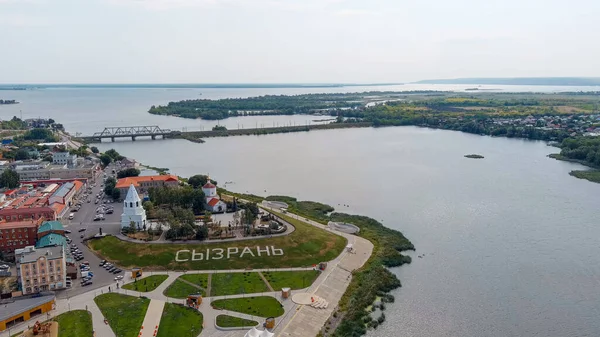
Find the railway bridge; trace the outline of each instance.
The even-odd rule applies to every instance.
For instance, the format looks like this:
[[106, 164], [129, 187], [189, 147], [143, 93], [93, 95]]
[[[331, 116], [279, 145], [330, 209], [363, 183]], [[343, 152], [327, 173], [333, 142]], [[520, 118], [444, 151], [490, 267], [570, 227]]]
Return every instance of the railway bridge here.
[[100, 142], [104, 139], [110, 139], [113, 143], [116, 138], [130, 138], [133, 142], [139, 137], [149, 137], [152, 139], [161, 139], [173, 138], [181, 134], [181, 132], [168, 129], [162, 129], [158, 126], [126, 126], [124, 127], [105, 127], [103, 131], [94, 133], [92, 136], [84, 136], [80, 137], [85, 141], [93, 143], [94, 142]]

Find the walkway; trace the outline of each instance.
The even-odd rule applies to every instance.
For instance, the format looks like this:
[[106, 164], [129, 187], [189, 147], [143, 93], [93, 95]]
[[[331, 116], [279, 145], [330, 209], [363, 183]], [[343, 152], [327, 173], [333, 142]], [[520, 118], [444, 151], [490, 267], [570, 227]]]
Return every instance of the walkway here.
[[142, 326], [141, 333], [141, 337], [153, 337], [159, 326], [163, 310], [165, 305], [164, 301], [152, 299], [148, 307]]

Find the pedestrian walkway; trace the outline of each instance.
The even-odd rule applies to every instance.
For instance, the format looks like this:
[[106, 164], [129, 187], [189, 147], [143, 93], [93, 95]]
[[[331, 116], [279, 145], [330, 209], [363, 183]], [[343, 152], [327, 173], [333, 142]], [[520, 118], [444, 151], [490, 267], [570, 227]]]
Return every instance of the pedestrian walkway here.
[[165, 303], [165, 302], [160, 300], [152, 299], [148, 307], [142, 326], [141, 333], [140, 337], [154, 337], [159, 327]]
[[270, 284], [264, 276], [262, 272], [258, 272], [258, 274], [264, 282], [268, 288], [269, 290], [269, 291], [273, 292], [274, 290]]

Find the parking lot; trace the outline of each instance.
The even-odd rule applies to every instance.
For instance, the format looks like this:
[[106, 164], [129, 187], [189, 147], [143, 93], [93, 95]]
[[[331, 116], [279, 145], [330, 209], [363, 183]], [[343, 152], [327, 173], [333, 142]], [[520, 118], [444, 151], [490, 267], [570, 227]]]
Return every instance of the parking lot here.
[[[72, 287], [66, 290], [57, 292], [57, 296], [61, 298], [73, 296], [93, 289], [112, 284], [116, 285], [115, 277], [118, 275], [125, 275], [126, 270], [118, 274], [114, 274], [106, 270], [100, 266], [101, 259], [91, 252], [83, 242], [84, 238], [92, 237], [100, 232], [110, 234], [118, 234], [120, 230], [120, 217], [122, 213], [123, 205], [119, 202], [111, 202], [111, 198], [100, 198], [96, 204], [97, 195], [103, 195], [103, 183], [104, 173], [100, 172], [93, 183], [92, 181], [87, 185], [92, 187], [86, 195], [81, 194], [74, 203], [81, 203], [81, 207], [74, 214], [73, 219], [65, 221], [65, 235], [72, 240], [68, 248], [75, 247], [82, 256], [82, 260], [75, 262], [79, 272], [80, 268], [80, 263], [85, 261], [89, 262], [90, 271], [93, 273], [92, 284], [85, 286], [81, 286], [81, 274], [78, 275], [78, 279], [72, 280]], [[104, 214], [104, 220], [94, 220], [100, 205], [113, 208], [112, 214]], [[109, 167], [105, 170], [109, 172], [113, 169]], [[107, 176], [112, 175], [108, 172]]]

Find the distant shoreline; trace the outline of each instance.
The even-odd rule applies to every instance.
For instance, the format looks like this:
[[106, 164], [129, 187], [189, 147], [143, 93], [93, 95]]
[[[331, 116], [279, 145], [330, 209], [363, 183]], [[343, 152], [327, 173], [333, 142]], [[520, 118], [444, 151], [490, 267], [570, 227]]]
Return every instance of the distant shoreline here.
[[28, 90], [58, 88], [82, 88], [99, 89], [103, 88], [126, 89], [192, 89], [213, 88], [217, 89], [238, 88], [255, 89], [278, 88], [335, 88], [359, 86], [377, 86], [400, 85], [404, 83], [369, 83], [365, 84], [355, 83], [194, 83], [187, 84], [183, 83], [173, 83], [137, 84], [134, 83], [130, 84], [0, 84], [0, 90]]

